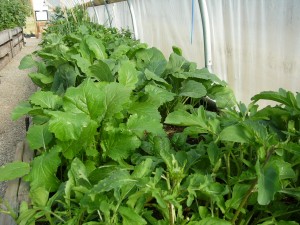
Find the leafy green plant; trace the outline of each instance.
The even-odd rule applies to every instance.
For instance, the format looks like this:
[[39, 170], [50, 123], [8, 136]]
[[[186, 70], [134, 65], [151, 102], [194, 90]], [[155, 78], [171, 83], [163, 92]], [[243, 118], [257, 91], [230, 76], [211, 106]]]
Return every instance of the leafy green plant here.
[[31, 11], [29, 1], [25, 0], [1, 0], [0, 5], [0, 31], [11, 28], [18, 27], [25, 27], [26, 17], [30, 15]]
[[[98, 26], [85, 24], [65, 35], [50, 33], [45, 35], [41, 50], [24, 58], [20, 65], [21, 69], [36, 67], [38, 71], [29, 74], [33, 82], [41, 88], [13, 111], [12, 118], [17, 119], [26, 114], [31, 116], [33, 122], [27, 134], [27, 140], [31, 148], [35, 150], [36, 156], [30, 164], [12, 164], [0, 169], [14, 171], [8, 178], [26, 175], [22, 178], [29, 182], [31, 202], [22, 204], [18, 216], [14, 216], [19, 224], [45, 223], [52, 224], [82, 224], [86, 225], [101, 224], [190, 224], [240, 224], [298, 224], [299, 188], [299, 134], [300, 96], [284, 90], [277, 92], [263, 92], [253, 97], [253, 102], [248, 106], [236, 102], [233, 93], [227, 85], [205, 69], [198, 69], [195, 63], [187, 61], [182, 55], [182, 51], [175, 46], [169, 60], [157, 49], [131, 39], [127, 33]], [[256, 102], [262, 99], [277, 101], [280, 105], [259, 109]], [[212, 111], [208, 105], [211, 100], [215, 104]], [[20, 171], [24, 167], [30, 171]], [[10, 210], [11, 215], [17, 214]]]

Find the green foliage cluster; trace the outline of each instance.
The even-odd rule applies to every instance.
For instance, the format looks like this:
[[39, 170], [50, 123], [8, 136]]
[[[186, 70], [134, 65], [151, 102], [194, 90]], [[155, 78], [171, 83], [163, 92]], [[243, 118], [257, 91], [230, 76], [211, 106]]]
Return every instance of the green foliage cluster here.
[[[19, 224], [45, 223], [50, 224], [91, 225], [112, 224], [141, 225], [145, 224], [160, 225], [186, 224], [191, 225], [235, 224], [244, 225], [268, 224], [287, 225], [299, 224], [299, 214], [300, 182], [298, 178], [300, 166], [300, 96], [281, 89], [277, 92], [263, 92], [254, 96], [248, 106], [236, 102], [234, 95], [227, 85], [205, 69], [198, 69], [196, 64], [185, 59], [180, 48], [175, 47], [167, 60], [158, 48], [149, 48], [144, 44], [130, 38], [127, 32], [124, 33], [91, 24], [86, 24], [67, 34], [49, 33], [44, 36], [42, 48], [33, 55], [25, 56], [20, 65], [21, 69], [36, 67], [37, 71], [29, 74], [31, 80], [41, 88], [13, 111], [12, 118], [17, 119], [26, 114], [32, 116], [32, 125], [27, 134], [28, 145], [38, 153], [30, 164], [14, 162], [0, 169], [1, 174], [7, 174], [3, 180], [22, 176], [30, 185], [31, 204], [23, 203], [18, 216], [12, 211], [3, 208], [2, 212], [11, 214]], [[256, 102], [262, 99], [276, 101], [278, 105], [259, 109]], [[210, 111], [209, 103], [214, 100], [217, 107]]]
[[0, 31], [16, 27], [24, 27], [26, 22], [26, 17], [30, 15], [31, 9], [28, 0], [1, 0], [0, 3]]

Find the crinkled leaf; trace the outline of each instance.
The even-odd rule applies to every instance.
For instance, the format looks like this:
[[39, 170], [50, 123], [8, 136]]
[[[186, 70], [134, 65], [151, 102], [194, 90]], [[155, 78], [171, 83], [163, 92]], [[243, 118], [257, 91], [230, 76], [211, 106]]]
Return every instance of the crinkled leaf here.
[[89, 67], [90, 72], [89, 75], [94, 77], [99, 81], [105, 81], [110, 82], [114, 81], [114, 78], [110, 68], [109, 67], [106, 63], [100, 60], [97, 63]]
[[4, 165], [0, 167], [0, 172], [1, 176], [0, 177], [0, 181], [6, 181], [11, 180], [22, 177], [28, 174], [30, 170], [30, 167], [28, 163], [15, 161], [16, 162], [9, 163]]
[[189, 80], [185, 82], [184, 81], [180, 90], [179, 96], [183, 96], [195, 98], [199, 98], [204, 97], [207, 93], [206, 89], [202, 83], [191, 80]]
[[119, 73], [118, 78], [119, 83], [123, 84], [126, 88], [127, 87], [131, 89], [134, 89], [138, 81], [138, 72], [135, 68], [134, 64], [132, 62], [128, 61], [124, 61], [123, 63], [122, 61], [120, 68], [118, 72]]
[[60, 97], [56, 95], [52, 92], [40, 91], [38, 91], [36, 92], [30, 96], [29, 101], [30, 99], [31, 103], [42, 107], [42, 108], [55, 109], [59, 107], [62, 103], [61, 97]]
[[36, 125], [30, 126], [30, 127], [27, 133], [27, 140], [31, 149], [37, 149], [42, 148], [45, 150], [47, 150], [47, 146], [51, 141], [53, 138], [52, 132], [51, 134], [49, 131], [49, 129], [48, 124], [44, 124], [42, 125]]
[[56, 175], [57, 170], [61, 162], [59, 155], [58, 149], [52, 149], [48, 152], [46, 152], [39, 156], [34, 158], [32, 162], [32, 167], [30, 173], [26, 177], [26, 181], [29, 181], [32, 189], [35, 189], [40, 187], [44, 187], [47, 191], [51, 192], [56, 191], [58, 187], [60, 182]]
[[20, 63], [19, 68], [20, 70], [27, 69], [31, 68], [37, 65], [36, 61], [32, 58], [32, 55], [28, 55], [24, 57], [23, 57]]

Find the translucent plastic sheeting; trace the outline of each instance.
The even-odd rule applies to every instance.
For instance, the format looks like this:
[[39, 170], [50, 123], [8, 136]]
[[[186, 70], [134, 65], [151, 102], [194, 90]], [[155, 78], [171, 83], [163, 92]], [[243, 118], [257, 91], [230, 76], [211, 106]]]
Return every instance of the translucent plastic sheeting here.
[[229, 83], [236, 93], [238, 100], [249, 103], [252, 96], [262, 91], [271, 90], [277, 91], [280, 87], [295, 92], [300, 92], [300, 0], [253, 0], [249, 1], [233, 0], [207, 0], [212, 32], [213, 56], [213, 71]]
[[[132, 31], [133, 27], [129, 9], [126, 1], [122, 2], [110, 4], [107, 4], [107, 9], [105, 5], [97, 6], [88, 8], [88, 12], [93, 21], [97, 23], [102, 24], [108, 27], [110, 26], [109, 19], [111, 19], [111, 23], [112, 27], [115, 27], [119, 29], [128, 29]], [[99, 22], [97, 21], [97, 17], [96, 13], [98, 14]], [[109, 14], [111, 16], [108, 16], [108, 12]]]
[[[199, 12], [199, 8], [197, 0], [194, 1], [194, 27], [192, 30], [192, 0], [165, 0], [161, 1], [155, 0], [131, 0], [136, 18], [138, 35], [141, 41], [146, 43], [151, 47], [153, 46], [159, 48], [164, 54], [167, 59], [172, 51], [172, 46], [180, 47], [183, 51], [183, 56], [190, 61], [196, 62], [199, 68], [204, 67], [204, 50], [202, 32], [201, 17]], [[133, 33], [132, 22], [128, 6], [125, 0], [125, 2], [109, 4], [109, 7], [115, 7], [114, 14], [113, 25], [121, 26], [124, 28], [129, 28]], [[104, 5], [95, 7], [101, 18], [101, 25], [107, 19], [104, 10]], [[90, 17], [94, 17], [93, 9], [89, 8]], [[103, 14], [100, 16], [100, 11]], [[192, 36], [192, 44], [191, 41], [191, 34]]]

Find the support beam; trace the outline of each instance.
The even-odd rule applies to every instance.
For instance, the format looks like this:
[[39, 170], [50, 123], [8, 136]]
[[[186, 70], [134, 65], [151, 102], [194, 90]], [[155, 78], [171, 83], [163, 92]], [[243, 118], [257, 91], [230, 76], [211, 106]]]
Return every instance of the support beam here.
[[87, 7], [91, 7], [92, 5], [96, 6], [115, 3], [126, 1], [127, 0], [105, 0], [107, 1], [103, 0], [92, 0], [93, 2], [94, 3], [89, 2], [85, 5], [87, 5]]
[[137, 30], [137, 26], [135, 14], [131, 1], [132, 0], [127, 0], [127, 2], [130, 12], [132, 21], [134, 36], [134, 37], [137, 41], [139, 38], [138, 32]]
[[203, 32], [205, 59], [205, 66], [211, 73], [212, 69], [212, 56], [211, 37], [211, 33], [210, 28], [209, 17], [207, 9], [206, 0], [198, 0], [200, 11], [202, 22]]

